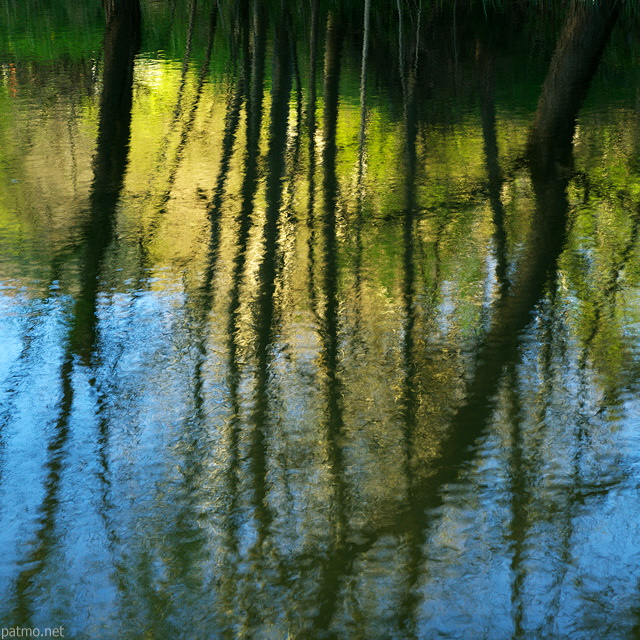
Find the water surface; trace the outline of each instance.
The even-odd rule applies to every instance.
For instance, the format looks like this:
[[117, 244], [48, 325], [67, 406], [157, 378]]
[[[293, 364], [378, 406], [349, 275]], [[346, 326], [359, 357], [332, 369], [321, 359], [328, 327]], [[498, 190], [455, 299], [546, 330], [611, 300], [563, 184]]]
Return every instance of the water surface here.
[[588, 77], [566, 76], [584, 90], [562, 113], [571, 117], [550, 138], [541, 122], [543, 82], [555, 100], [549, 65], [566, 29], [567, 7], [486, 12], [473, 4], [313, 3], [287, 10], [259, 3], [158, 2], [142, 1], [142, 21], [116, 15], [108, 28], [99, 2], [5, 3], [0, 21], [0, 521], [0, 620], [3, 626], [65, 627], [65, 638], [129, 638], [634, 638], [640, 627], [640, 453], [638, 384], [640, 369], [640, 194], [637, 20], [625, 10]]

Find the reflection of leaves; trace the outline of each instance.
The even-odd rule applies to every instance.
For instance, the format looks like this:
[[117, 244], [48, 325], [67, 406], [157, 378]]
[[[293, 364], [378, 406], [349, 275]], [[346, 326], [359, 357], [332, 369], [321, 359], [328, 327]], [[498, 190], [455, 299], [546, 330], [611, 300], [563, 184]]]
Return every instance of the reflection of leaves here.
[[100, 50], [102, 34], [104, 27], [104, 16], [99, 2], [79, 2], [75, 0], [63, 0], [47, 3], [46, 9], [33, 0], [27, 0], [23, 2], [5, 3], [2, 20], [0, 20], [0, 50], [4, 58], [36, 60], [41, 62], [68, 58], [73, 59], [88, 57]]
[[[566, 250], [561, 262], [571, 300], [571, 321], [574, 333], [588, 350], [590, 359], [603, 378], [602, 382], [608, 390], [618, 387], [625, 371], [629, 371], [634, 356], [625, 337], [624, 318], [626, 314], [623, 291], [638, 280], [636, 255], [640, 218], [640, 202], [631, 193], [605, 187], [601, 177], [596, 176], [591, 182], [590, 197], [586, 203], [581, 202], [575, 209], [574, 219]], [[630, 181], [627, 173], [623, 181]], [[615, 170], [612, 181], [619, 173]]]

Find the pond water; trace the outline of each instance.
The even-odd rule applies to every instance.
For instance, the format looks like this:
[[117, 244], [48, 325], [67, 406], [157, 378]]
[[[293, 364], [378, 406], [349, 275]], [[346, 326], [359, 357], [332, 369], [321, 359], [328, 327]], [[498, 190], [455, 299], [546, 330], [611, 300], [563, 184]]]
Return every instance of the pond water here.
[[[512, 3], [506, 10], [470, 2], [352, 2], [285, 4], [142, 1], [140, 22], [132, 0], [106, 24], [99, 1], [3, 2], [0, 26], [0, 626], [64, 627], [65, 637], [82, 639], [337, 638], [389, 639], [635, 638], [640, 631], [640, 252], [640, 131], [638, 18], [625, 8], [610, 34], [603, 15], [571, 16], [565, 3]], [[578, 40], [587, 71], [562, 57]]]

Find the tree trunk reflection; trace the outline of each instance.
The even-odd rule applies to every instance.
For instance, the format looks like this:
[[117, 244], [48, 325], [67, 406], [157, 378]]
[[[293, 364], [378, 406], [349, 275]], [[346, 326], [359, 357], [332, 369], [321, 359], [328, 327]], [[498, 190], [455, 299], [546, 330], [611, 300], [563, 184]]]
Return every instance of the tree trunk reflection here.
[[[80, 289], [73, 308], [68, 343], [60, 371], [60, 382], [62, 397], [58, 405], [58, 415], [49, 444], [43, 498], [39, 508], [38, 525], [34, 540], [30, 541], [27, 567], [17, 578], [15, 587], [16, 599], [14, 618], [17, 624], [30, 627], [35, 613], [34, 604], [37, 599], [39, 577], [47, 565], [52, 548], [56, 545], [56, 518], [60, 503], [59, 494], [70, 431], [70, 418], [74, 403], [74, 368], [78, 362], [90, 367], [96, 346], [97, 300], [101, 273], [107, 250], [112, 241], [116, 209], [127, 165], [130, 134], [134, 59], [140, 42], [140, 15], [138, 1], [130, 1], [122, 4], [112, 2], [107, 5], [107, 24], [104, 39], [103, 87], [100, 102], [100, 112], [97, 144], [93, 168], [93, 180], [90, 197], [90, 207], [83, 225], [81, 240], [82, 252]], [[100, 447], [105, 445], [107, 425], [100, 422]]]

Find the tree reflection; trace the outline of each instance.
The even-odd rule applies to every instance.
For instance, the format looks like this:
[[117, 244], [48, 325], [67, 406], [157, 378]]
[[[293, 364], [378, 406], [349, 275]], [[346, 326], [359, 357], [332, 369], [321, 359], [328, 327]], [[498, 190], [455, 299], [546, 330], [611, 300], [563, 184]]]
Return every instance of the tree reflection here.
[[277, 257], [280, 209], [282, 204], [282, 190], [285, 171], [285, 158], [289, 112], [289, 100], [292, 84], [292, 64], [290, 58], [290, 46], [286, 26], [281, 19], [276, 32], [274, 47], [274, 68], [272, 80], [270, 123], [270, 143], [267, 157], [266, 208], [262, 234], [264, 245], [258, 277], [259, 285], [256, 295], [255, 310], [256, 342], [255, 346], [256, 360], [256, 375], [255, 402], [252, 420], [253, 430], [249, 451], [250, 468], [254, 483], [253, 500], [259, 533], [258, 544], [263, 545], [272, 518], [268, 509], [266, 443], [270, 420], [269, 398], [270, 372], [273, 355], [273, 339], [275, 315], [276, 282], [279, 270]]
[[[402, 332], [402, 366], [403, 376], [400, 408], [403, 425], [404, 452], [406, 459], [404, 467], [407, 480], [407, 509], [412, 510], [416, 499], [416, 471], [419, 443], [417, 432], [420, 409], [420, 388], [416, 352], [416, 301], [415, 236], [417, 205], [416, 191], [417, 185], [417, 157], [416, 150], [418, 126], [417, 117], [417, 81], [415, 69], [410, 67], [407, 73], [401, 72], [403, 91], [403, 111], [405, 135], [404, 154], [405, 176], [404, 185], [404, 210], [402, 219], [403, 255], [402, 261], [403, 273], [402, 293], [404, 318]], [[398, 612], [399, 628], [410, 638], [417, 638], [414, 611], [417, 603], [415, 592], [421, 569], [421, 558], [420, 537], [415, 535], [416, 531], [410, 531], [406, 539], [408, 550], [406, 583]], [[413, 50], [416, 64], [418, 60], [419, 42], [419, 32], [416, 32], [409, 50]], [[400, 66], [403, 70], [405, 54], [401, 46], [400, 57]]]
[[323, 177], [322, 225], [323, 245], [323, 288], [324, 306], [321, 322], [322, 356], [322, 370], [326, 408], [324, 431], [327, 460], [334, 490], [331, 513], [331, 541], [327, 559], [322, 569], [319, 591], [319, 606], [314, 626], [327, 631], [332, 622], [341, 592], [341, 577], [348, 572], [349, 554], [345, 553], [347, 526], [345, 471], [342, 447], [344, 432], [342, 397], [342, 385], [338, 372], [338, 340], [339, 324], [338, 301], [338, 246], [336, 232], [336, 219], [338, 199], [338, 183], [336, 173], [336, 131], [339, 93], [340, 55], [343, 34], [334, 14], [328, 14], [327, 21], [324, 72], [324, 108], [323, 131], [324, 145], [322, 157]]
[[[243, 371], [239, 363], [244, 359], [241, 320], [241, 305], [242, 285], [246, 267], [249, 236], [254, 209], [254, 199], [258, 184], [259, 141], [263, 110], [264, 61], [266, 41], [266, 22], [262, 2], [242, 2], [239, 9], [239, 29], [242, 46], [242, 79], [237, 91], [244, 87], [245, 101], [246, 136], [242, 178], [240, 212], [236, 221], [238, 225], [236, 251], [232, 265], [232, 279], [227, 308], [227, 386], [231, 416], [227, 430], [228, 448], [225, 475], [225, 489], [228, 493], [227, 506], [225, 516], [225, 539], [234, 584], [240, 581], [241, 545], [241, 529], [244, 523], [244, 506], [242, 502], [242, 434], [243, 430], [241, 386]], [[229, 588], [220, 595], [225, 604], [223, 611], [234, 611], [239, 617], [238, 621], [229, 621], [225, 631], [232, 638], [234, 628], [248, 614], [243, 608], [243, 597], [238, 601], [236, 589]], [[213, 239], [218, 237], [217, 227], [220, 223], [219, 212], [210, 219]], [[229, 123], [234, 127], [233, 118]]]
[[[14, 617], [17, 624], [30, 625], [34, 614], [34, 602], [37, 598], [37, 581], [44, 571], [60, 534], [56, 529], [56, 519], [60, 504], [60, 490], [70, 434], [70, 422], [75, 393], [73, 376], [76, 364], [90, 366], [96, 349], [98, 316], [98, 295], [101, 272], [107, 251], [113, 239], [116, 207], [126, 170], [130, 135], [134, 59], [140, 43], [140, 9], [138, 1], [131, 0], [121, 3], [105, 2], [107, 22], [104, 39], [103, 87], [100, 102], [100, 114], [89, 209], [82, 228], [82, 255], [79, 290], [73, 307], [68, 342], [60, 371], [61, 399], [58, 405], [58, 415], [49, 444], [43, 497], [39, 510], [38, 527], [28, 553], [27, 569], [23, 570], [16, 579], [16, 601]], [[101, 420], [99, 432], [100, 448], [105, 450], [108, 426]]]
[[488, 49], [487, 37], [484, 31], [478, 41], [476, 56], [480, 82], [480, 107], [484, 148], [488, 182], [489, 198], [493, 213], [496, 268], [496, 277], [499, 290], [503, 292], [507, 284], [507, 263], [506, 248], [507, 240], [505, 226], [505, 214], [501, 196], [503, 178], [498, 159], [499, 155], [497, 141], [493, 70], [491, 55]]

